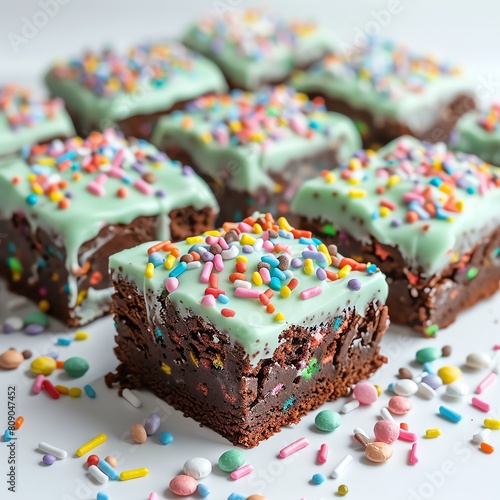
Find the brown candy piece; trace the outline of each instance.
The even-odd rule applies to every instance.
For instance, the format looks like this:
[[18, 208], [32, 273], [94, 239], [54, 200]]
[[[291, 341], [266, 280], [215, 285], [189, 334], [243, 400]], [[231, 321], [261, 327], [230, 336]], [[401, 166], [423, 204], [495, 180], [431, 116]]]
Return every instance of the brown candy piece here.
[[413, 375], [411, 371], [408, 369], [403, 367], [399, 369], [398, 375], [400, 379], [413, 379]]
[[393, 454], [392, 446], [382, 442], [374, 442], [367, 445], [365, 449], [365, 455], [367, 459], [375, 463], [381, 463], [385, 462], [391, 458]]
[[14, 349], [10, 349], [0, 355], [0, 368], [7, 370], [12, 370], [18, 368], [25, 359], [22, 353]]
[[134, 441], [139, 444], [146, 442], [147, 438], [147, 434], [145, 429], [143, 425], [139, 423], [136, 423], [131, 426], [130, 431], [131, 436]]
[[442, 356], [444, 357], [448, 357], [451, 355], [452, 351], [452, 347], [450, 345], [446, 345], [442, 347]]

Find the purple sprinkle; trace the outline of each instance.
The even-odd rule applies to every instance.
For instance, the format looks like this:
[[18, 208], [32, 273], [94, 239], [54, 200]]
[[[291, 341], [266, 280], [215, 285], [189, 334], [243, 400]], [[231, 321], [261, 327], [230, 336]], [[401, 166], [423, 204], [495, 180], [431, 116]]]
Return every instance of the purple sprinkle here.
[[250, 254], [254, 252], [254, 248], [250, 245], [243, 245], [242, 248], [243, 253], [245, 253]]
[[391, 222], [391, 226], [394, 227], [400, 227], [402, 225], [402, 221], [399, 219], [393, 219]]
[[359, 291], [361, 288], [361, 282], [357, 279], [352, 279], [348, 281], [347, 285], [350, 290], [355, 291]]
[[6, 334], [10, 334], [10, 333], [14, 332], [14, 329], [10, 324], [6, 323], [3, 325], [2, 332], [2, 333]]
[[50, 466], [51, 465], [56, 461], [56, 457], [53, 455], [49, 454], [45, 454], [42, 459], [45, 464]]
[[292, 267], [297, 268], [303, 267], [302, 266], [302, 261], [298, 258], [293, 258], [291, 261], [291, 263]]
[[187, 176], [191, 176], [195, 175], [195, 173], [192, 167], [190, 166], [184, 166], [183, 169], [183, 175]]
[[69, 199], [75, 198], [74, 197], [75, 195], [73, 191], [67, 191], [65, 194], [65, 196]]
[[325, 271], [324, 269], [319, 267], [316, 272], [316, 275], [318, 279], [322, 281], [326, 280], [327, 276]]
[[34, 323], [27, 325], [24, 331], [27, 335], [36, 335], [40, 334], [44, 332], [45, 328], [43, 325], [35, 323]]
[[161, 189], [159, 189], [155, 192], [155, 196], [159, 198], [165, 198], [167, 194], [165, 190]]
[[201, 254], [201, 260], [203, 260], [205, 262], [209, 261], [213, 261], [214, 260], [214, 256], [211, 252], [207, 251]]

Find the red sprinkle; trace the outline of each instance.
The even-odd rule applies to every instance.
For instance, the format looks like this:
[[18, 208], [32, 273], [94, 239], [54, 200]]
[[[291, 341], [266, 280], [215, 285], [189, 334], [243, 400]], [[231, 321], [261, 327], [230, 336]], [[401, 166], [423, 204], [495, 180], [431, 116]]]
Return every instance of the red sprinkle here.
[[47, 379], [45, 379], [42, 384], [42, 387], [49, 395], [51, 397], [54, 399], [59, 399], [60, 395], [51, 382]]
[[225, 317], [234, 317], [235, 315], [235, 311], [231, 309], [225, 308], [224, 307], [221, 311], [221, 314]]

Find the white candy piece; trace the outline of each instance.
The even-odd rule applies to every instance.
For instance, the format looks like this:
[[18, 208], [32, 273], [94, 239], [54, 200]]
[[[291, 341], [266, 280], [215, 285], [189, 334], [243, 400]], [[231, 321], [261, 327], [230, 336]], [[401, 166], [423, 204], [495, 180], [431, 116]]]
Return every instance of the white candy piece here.
[[395, 420], [392, 415], [388, 408], [385, 407], [380, 410], [381, 415], [385, 420], [389, 420], [395, 423]]
[[468, 355], [466, 359], [466, 364], [469, 368], [476, 369], [486, 368], [490, 365], [491, 361], [490, 357], [487, 353], [481, 352], [476, 352]]
[[14, 331], [19, 331], [23, 328], [24, 324], [22, 319], [18, 317], [13, 316], [8, 318], [4, 321], [4, 325], [8, 325]]
[[422, 397], [426, 399], [433, 399], [436, 395], [436, 391], [431, 387], [428, 384], [421, 382], [418, 387], [418, 394]]
[[418, 387], [417, 383], [410, 379], [404, 379], [397, 381], [394, 387], [394, 391], [397, 395], [407, 397], [414, 395], [418, 391]]
[[346, 414], [355, 409], [359, 407], [360, 404], [358, 400], [354, 399], [343, 405], [341, 412], [341, 413]]
[[45, 442], [39, 442], [38, 445], [38, 449], [43, 452], [47, 454], [50, 454], [61, 460], [66, 458], [68, 453], [64, 450], [58, 448]]
[[480, 444], [486, 440], [489, 435], [490, 435], [491, 431], [489, 428], [486, 428], [473, 435], [473, 438], [472, 438], [475, 443]]
[[211, 473], [212, 469], [212, 465], [210, 461], [206, 458], [196, 457], [198, 458], [193, 458], [186, 461], [183, 467], [183, 470], [185, 474], [192, 477], [197, 480], [203, 478], [207, 476]]
[[465, 396], [465, 395], [469, 394], [470, 390], [469, 386], [467, 384], [460, 382], [454, 382], [452, 383], [447, 385], [446, 390], [446, 394], [447, 396], [456, 398]]
[[142, 406], [142, 402], [134, 392], [127, 388], [126, 388], [122, 390], [122, 395], [133, 407], [138, 408]]
[[108, 476], [103, 472], [95, 465], [91, 465], [88, 470], [89, 470], [89, 472], [100, 484], [104, 484], [108, 482]]
[[332, 479], [338, 479], [344, 472], [347, 467], [351, 464], [353, 460], [352, 456], [348, 454], [340, 461], [334, 469], [331, 474]]

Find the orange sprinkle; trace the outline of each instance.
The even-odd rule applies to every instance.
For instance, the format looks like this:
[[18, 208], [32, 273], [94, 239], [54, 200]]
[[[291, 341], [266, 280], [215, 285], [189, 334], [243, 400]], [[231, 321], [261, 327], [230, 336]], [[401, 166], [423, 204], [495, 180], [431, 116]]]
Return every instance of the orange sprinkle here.
[[418, 215], [416, 212], [409, 210], [406, 217], [407, 222], [412, 223], [416, 222], [419, 220], [419, 216]]
[[272, 313], [275, 311], [275, 306], [273, 304], [269, 303], [266, 308], [266, 311], [271, 314]]
[[214, 273], [212, 273], [209, 278], [209, 283], [210, 287], [217, 289], [218, 287], [218, 275]]
[[240, 273], [232, 273], [229, 277], [230, 281], [233, 283], [237, 280], [242, 280], [247, 281], [246, 277], [244, 274]]
[[65, 209], [69, 208], [70, 204], [70, 200], [67, 198], [62, 198], [58, 203], [59, 210], [60, 209]]
[[63, 369], [64, 367], [64, 361], [58, 360], [56, 360], [56, 367], [59, 369]]
[[306, 238], [310, 238], [312, 237], [312, 233], [310, 231], [304, 230], [292, 229], [292, 231], [291, 231], [295, 239], [298, 239], [302, 237]]
[[239, 273], [243, 273], [246, 272], [247, 268], [247, 266], [245, 262], [243, 261], [241, 261], [237, 263], [235, 267], [237, 272]]
[[24, 417], [20, 416], [15, 420], [15, 422], [14, 426], [16, 430], [20, 429], [22, 426], [24, 422]]
[[485, 442], [482, 442], [480, 445], [480, 449], [484, 452], [488, 454], [490, 454], [494, 452], [494, 447], [491, 445]]
[[101, 273], [98, 271], [94, 271], [91, 275], [89, 279], [89, 283], [92, 285], [94, 285], [98, 283], [102, 280], [102, 273]]
[[338, 277], [337, 273], [334, 272], [329, 270], [325, 270], [327, 277], [330, 281], [335, 281], [339, 278]]
[[401, 422], [400, 424], [400, 428], [406, 431], [408, 431], [408, 424], [404, 422]]

